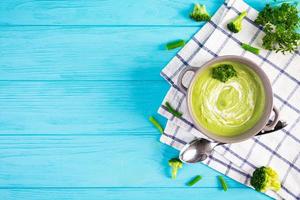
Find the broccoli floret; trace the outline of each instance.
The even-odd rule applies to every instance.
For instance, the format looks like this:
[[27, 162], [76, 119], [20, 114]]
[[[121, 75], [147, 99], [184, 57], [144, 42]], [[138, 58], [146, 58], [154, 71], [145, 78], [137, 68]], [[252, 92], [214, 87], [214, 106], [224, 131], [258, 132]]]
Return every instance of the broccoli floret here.
[[242, 22], [243, 18], [247, 15], [247, 12], [245, 11], [243, 12], [237, 17], [232, 21], [231, 22], [227, 24], [227, 28], [232, 32], [235, 33], [239, 33], [237, 32], [241, 31], [242, 27]]
[[210, 16], [206, 9], [205, 5], [201, 5], [198, 3], [197, 2], [194, 6], [193, 11], [190, 13], [190, 17], [196, 21], [209, 21], [211, 17]]
[[174, 158], [170, 159], [168, 163], [169, 163], [169, 165], [171, 168], [172, 169], [171, 174], [172, 179], [175, 179], [177, 177], [177, 173], [179, 168], [182, 168], [183, 164], [178, 158]]
[[253, 187], [258, 191], [262, 192], [266, 192], [269, 189], [276, 191], [278, 191], [281, 187], [281, 186], [278, 175], [275, 170], [274, 170], [270, 167], [263, 167], [265, 166], [258, 168], [254, 171], [250, 182]]

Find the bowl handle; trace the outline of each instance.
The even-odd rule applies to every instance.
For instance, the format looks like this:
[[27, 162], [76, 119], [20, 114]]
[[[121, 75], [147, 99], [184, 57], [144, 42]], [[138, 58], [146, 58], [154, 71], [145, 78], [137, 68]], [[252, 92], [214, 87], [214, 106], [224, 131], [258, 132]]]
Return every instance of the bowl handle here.
[[279, 111], [274, 105], [273, 107], [273, 111], [275, 115], [274, 119], [273, 120], [270, 124], [266, 125], [264, 129], [261, 131], [270, 131], [274, 129], [279, 120]]
[[189, 71], [190, 71], [194, 72], [193, 76], [194, 76], [196, 72], [199, 68], [195, 67], [187, 67], [183, 69], [180, 73], [177, 80], [177, 84], [179, 88], [179, 89], [182, 93], [186, 95], [187, 94], [188, 86], [186, 87], [182, 82], [184, 75]]

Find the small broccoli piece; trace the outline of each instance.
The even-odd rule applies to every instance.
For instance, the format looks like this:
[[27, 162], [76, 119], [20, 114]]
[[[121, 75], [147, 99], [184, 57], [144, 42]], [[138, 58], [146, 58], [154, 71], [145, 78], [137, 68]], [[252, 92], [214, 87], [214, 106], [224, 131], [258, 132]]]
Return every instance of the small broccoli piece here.
[[244, 50], [251, 52], [258, 55], [260, 51], [260, 49], [254, 47], [248, 44], [244, 43], [241, 44], [241, 45]]
[[181, 39], [178, 39], [180, 40], [176, 40], [168, 43], [166, 45], [167, 50], [171, 50], [179, 47], [183, 47], [185, 45], [185, 41]]
[[247, 12], [245, 11], [243, 12], [237, 17], [232, 21], [231, 22], [227, 24], [227, 28], [232, 32], [235, 33], [239, 33], [237, 32], [241, 31], [242, 27], [242, 21], [247, 14]]
[[198, 3], [197, 2], [194, 6], [193, 11], [190, 13], [190, 17], [196, 21], [209, 21], [211, 17], [210, 16], [206, 9], [205, 5], [201, 5]]
[[168, 163], [169, 163], [169, 165], [171, 168], [172, 169], [171, 174], [172, 179], [176, 179], [178, 170], [180, 168], [182, 168], [183, 164], [178, 158], [173, 158], [171, 159], [170, 159]]
[[276, 191], [278, 191], [281, 187], [281, 186], [278, 175], [275, 170], [274, 170], [270, 167], [263, 167], [265, 166], [258, 168], [254, 171], [250, 182], [253, 187], [258, 191], [262, 192], [266, 192], [269, 189]]
[[236, 70], [233, 67], [232, 65], [228, 64], [221, 64], [218, 66], [213, 68], [212, 71], [212, 76], [213, 78], [218, 80], [222, 82], [225, 82], [231, 78], [238, 75], [237, 74]]

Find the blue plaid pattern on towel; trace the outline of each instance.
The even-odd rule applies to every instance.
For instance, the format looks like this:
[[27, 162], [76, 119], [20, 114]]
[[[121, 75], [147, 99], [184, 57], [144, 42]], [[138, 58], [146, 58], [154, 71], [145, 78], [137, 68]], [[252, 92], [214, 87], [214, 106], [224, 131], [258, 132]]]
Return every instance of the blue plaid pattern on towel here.
[[[178, 89], [177, 82], [177, 77], [182, 69], [189, 66], [198, 67], [215, 57], [223, 55], [241, 55], [258, 63], [268, 76], [273, 86], [274, 98], [274, 103], [280, 110], [281, 118], [287, 121], [289, 125], [284, 129], [268, 135], [259, 136], [240, 143], [230, 144], [218, 146], [212, 156], [204, 162], [204, 163], [236, 180], [249, 186], [249, 181], [252, 173], [256, 167], [265, 166], [270, 166], [277, 170], [281, 178], [282, 188], [277, 194], [271, 191], [265, 193], [277, 199], [300, 199], [300, 107], [300, 92], [298, 88], [300, 83], [300, 55], [299, 50], [292, 54], [284, 54], [267, 51], [262, 49], [259, 56], [245, 51], [240, 47], [242, 43], [247, 43], [260, 48], [264, 34], [261, 28], [253, 22], [257, 16], [258, 12], [241, 0], [230, 0], [223, 4], [209, 22], [205, 24], [177, 54], [162, 71], [161, 75], [172, 85], [161, 105], [158, 111], [161, 115], [167, 118], [168, 122], [164, 133], [161, 138], [161, 142], [165, 143], [177, 149], [181, 149], [183, 145], [191, 141], [196, 137], [206, 137], [195, 128], [187, 111], [186, 98]], [[249, 13], [243, 22], [243, 28], [241, 32], [237, 34], [233, 34], [225, 28], [228, 22], [245, 10]], [[166, 101], [170, 102], [176, 109], [184, 114], [180, 117], [175, 117], [167, 111], [164, 105]], [[187, 75], [185, 82], [189, 82], [191, 76]]]

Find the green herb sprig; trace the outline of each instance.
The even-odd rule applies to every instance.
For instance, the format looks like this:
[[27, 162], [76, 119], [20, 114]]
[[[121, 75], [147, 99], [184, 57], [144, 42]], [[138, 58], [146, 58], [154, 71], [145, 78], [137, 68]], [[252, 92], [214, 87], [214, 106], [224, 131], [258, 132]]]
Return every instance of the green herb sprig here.
[[263, 26], [263, 28], [265, 35], [263, 38], [263, 42], [262, 46], [268, 50], [273, 50], [277, 52], [281, 52], [283, 53], [296, 51], [300, 43], [300, 35], [297, 31], [297, 28], [299, 28], [300, 21], [299, 12], [296, 5], [285, 3], [283, 3], [279, 6], [271, 7], [268, 3], [265, 7], [259, 14], [255, 21], [259, 25]]
[[168, 43], [166, 45], [167, 50], [171, 50], [176, 48], [183, 47], [185, 45], [185, 41], [181, 39], [178, 39], [180, 40], [176, 40]]
[[227, 191], [228, 189], [228, 188], [227, 184], [225, 180], [222, 176], [218, 176], [218, 178], [221, 184], [224, 191]]
[[213, 68], [212, 71], [212, 76], [213, 78], [221, 81], [221, 82], [225, 82], [231, 78], [238, 75], [237, 74], [236, 70], [233, 67], [232, 65], [228, 64], [221, 64], [218, 66]]
[[176, 117], [181, 117], [182, 115], [182, 113], [181, 113], [172, 107], [169, 102], [166, 102], [165, 105], [167, 110], [171, 113]]
[[244, 50], [245, 48], [245, 50], [257, 55], [259, 54], [260, 50], [260, 49], [254, 47], [248, 44], [242, 43], [242, 45], [241, 45]]
[[163, 133], [164, 132], [162, 127], [158, 121], [152, 116], [150, 116], [149, 119], [150, 122], [157, 128], [160, 133]]
[[196, 176], [186, 184], [189, 186], [192, 186], [202, 179], [202, 176], [198, 175]]

